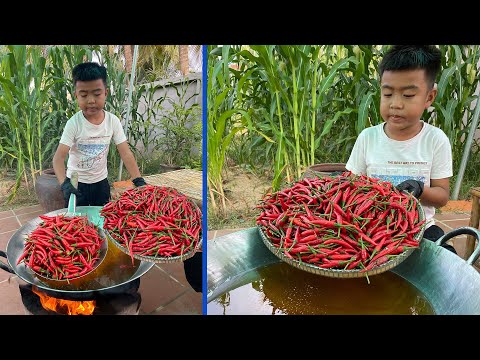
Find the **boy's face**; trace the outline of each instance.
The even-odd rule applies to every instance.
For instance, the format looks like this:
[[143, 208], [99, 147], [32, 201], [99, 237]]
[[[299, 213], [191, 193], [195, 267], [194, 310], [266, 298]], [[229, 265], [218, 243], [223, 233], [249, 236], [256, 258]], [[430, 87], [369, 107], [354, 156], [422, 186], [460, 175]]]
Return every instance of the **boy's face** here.
[[400, 71], [384, 71], [381, 81], [381, 90], [380, 113], [387, 126], [389, 131], [396, 133], [415, 134], [419, 131], [420, 120], [423, 113], [434, 101], [437, 91], [436, 89], [430, 89], [427, 83], [424, 70], [404, 70]]
[[105, 103], [107, 94], [107, 90], [101, 78], [96, 80], [88, 81], [77, 81], [75, 88], [75, 96], [77, 100], [79, 106], [82, 111], [87, 119], [94, 118], [100, 114], [103, 114], [103, 110]]

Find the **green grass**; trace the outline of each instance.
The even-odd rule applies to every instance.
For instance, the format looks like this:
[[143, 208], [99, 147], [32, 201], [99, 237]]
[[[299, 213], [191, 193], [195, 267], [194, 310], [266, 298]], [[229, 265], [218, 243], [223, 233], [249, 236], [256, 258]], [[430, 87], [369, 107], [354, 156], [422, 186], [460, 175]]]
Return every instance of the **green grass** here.
[[239, 210], [229, 212], [224, 215], [215, 214], [211, 211], [209, 206], [208, 215], [208, 230], [234, 229], [243, 228], [247, 228], [251, 227], [256, 226], [255, 220], [258, 215], [258, 212], [251, 210], [245, 210], [241, 211]]
[[10, 204], [5, 204], [6, 197], [1, 196], [0, 207], [0, 212], [2, 211], [11, 210], [34, 205], [40, 205], [36, 194], [33, 188], [27, 189], [25, 185], [22, 183], [17, 191], [17, 195]]
[[[480, 180], [469, 180], [464, 177], [461, 184], [460, 189], [457, 200], [471, 200], [470, 189], [474, 187], [480, 187]], [[450, 195], [454, 194], [453, 193], [457, 176], [453, 176], [450, 180]]]

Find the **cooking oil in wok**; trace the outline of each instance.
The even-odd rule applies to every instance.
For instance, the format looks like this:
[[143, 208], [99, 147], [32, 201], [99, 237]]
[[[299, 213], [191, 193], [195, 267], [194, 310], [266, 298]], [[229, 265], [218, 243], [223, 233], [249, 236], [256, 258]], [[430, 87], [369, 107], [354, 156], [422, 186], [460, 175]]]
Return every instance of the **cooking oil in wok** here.
[[79, 278], [73, 280], [68, 283], [64, 281], [46, 280], [40, 277], [39, 279], [53, 289], [64, 290], [82, 291], [83, 290], [94, 290], [103, 289], [130, 281], [137, 270], [141, 262], [141, 261], [135, 258], [132, 264], [132, 258], [123, 252], [110, 242], [108, 245], [108, 250], [104, 259], [95, 271]]
[[419, 290], [407, 281], [392, 272], [387, 272], [369, 277], [370, 283], [364, 278], [357, 278], [347, 279], [326, 277], [299, 270], [285, 263], [280, 263], [256, 270], [257, 274], [256, 280], [224, 293], [207, 304], [207, 314], [212, 315], [261, 314], [284, 315], [412, 315], [430, 315], [435, 314], [431, 305]]

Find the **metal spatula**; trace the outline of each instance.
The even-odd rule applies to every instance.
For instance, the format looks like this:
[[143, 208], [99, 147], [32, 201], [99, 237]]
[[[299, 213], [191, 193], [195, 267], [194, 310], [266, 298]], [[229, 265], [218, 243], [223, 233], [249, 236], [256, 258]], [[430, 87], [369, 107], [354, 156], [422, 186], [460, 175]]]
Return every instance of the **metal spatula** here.
[[[77, 216], [81, 214], [76, 214], [76, 195], [73, 193], [71, 193], [68, 204], [68, 208], [67, 212], [65, 216], [70, 217]], [[76, 171], [72, 173], [70, 181], [74, 188], [77, 189], [78, 187], [78, 174]]]

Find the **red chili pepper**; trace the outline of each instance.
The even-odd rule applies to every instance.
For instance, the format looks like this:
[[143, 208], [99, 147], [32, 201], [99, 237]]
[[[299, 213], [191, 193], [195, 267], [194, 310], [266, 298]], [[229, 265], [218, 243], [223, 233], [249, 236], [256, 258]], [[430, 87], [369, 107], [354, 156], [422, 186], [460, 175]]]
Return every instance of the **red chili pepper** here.
[[[263, 212], [257, 217], [257, 224], [264, 222], [265, 232], [274, 245], [283, 249], [286, 253], [293, 252], [298, 255], [299, 260], [330, 267], [334, 265], [326, 259], [317, 256], [319, 251], [323, 254], [334, 253], [336, 259], [349, 258], [347, 262], [338, 262], [335, 267], [345, 269], [362, 269], [377, 266], [384, 260], [380, 255], [385, 253], [386, 249], [392, 250], [386, 257], [400, 254], [405, 245], [418, 247], [418, 243], [413, 237], [425, 224], [417, 224], [418, 212], [415, 207], [417, 201], [408, 195], [398, 192], [392, 184], [368, 177], [364, 175], [359, 176], [346, 172], [340, 176], [334, 178], [328, 177], [307, 179], [309, 181], [299, 181], [292, 186], [279, 192], [266, 195], [257, 207]], [[295, 238], [290, 239], [295, 226]], [[323, 250], [318, 250], [317, 246], [321, 246]], [[325, 245], [332, 249], [323, 249]]]

